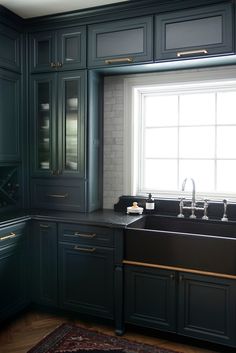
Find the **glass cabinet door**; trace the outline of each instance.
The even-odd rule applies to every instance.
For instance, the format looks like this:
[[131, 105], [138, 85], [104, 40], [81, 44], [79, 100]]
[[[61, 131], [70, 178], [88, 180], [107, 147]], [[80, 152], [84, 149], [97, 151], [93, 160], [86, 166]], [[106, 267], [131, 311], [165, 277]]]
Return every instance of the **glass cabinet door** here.
[[84, 115], [84, 98], [86, 90], [84, 86], [84, 72], [76, 72], [78, 73], [66, 74], [60, 74], [59, 77], [58, 92], [60, 105], [58, 108], [60, 122], [58, 128], [59, 133], [58, 140], [58, 152], [59, 168], [60, 174], [69, 175], [76, 174], [76, 176], [82, 176], [84, 169]]
[[54, 126], [52, 129], [53, 119], [53, 115], [55, 110], [53, 106], [55, 103], [55, 99], [52, 98], [55, 93], [53, 76], [52, 78], [48, 78], [48, 75], [36, 75], [33, 80], [34, 80], [33, 85], [34, 102], [32, 105], [34, 110], [32, 114], [34, 118], [33, 147], [33, 156], [32, 161], [34, 165], [33, 168], [34, 172], [45, 174], [56, 174], [56, 161], [53, 155], [53, 144], [56, 138], [54, 130], [56, 130]]

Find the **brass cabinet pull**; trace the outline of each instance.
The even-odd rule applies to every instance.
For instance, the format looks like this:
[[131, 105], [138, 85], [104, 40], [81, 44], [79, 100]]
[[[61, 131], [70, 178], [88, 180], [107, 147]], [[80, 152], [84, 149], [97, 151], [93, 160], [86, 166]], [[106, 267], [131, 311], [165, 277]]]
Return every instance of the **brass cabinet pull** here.
[[15, 237], [17, 235], [15, 233], [11, 232], [11, 233], [7, 235], [0, 238], [0, 242], [1, 241]]
[[175, 279], [175, 275], [173, 274], [171, 274], [170, 277], [171, 280], [174, 280]]
[[53, 198], [59, 198], [64, 199], [68, 197], [68, 193], [64, 194], [49, 194], [46, 196]]
[[84, 252], [90, 252], [91, 253], [96, 251], [96, 248], [87, 248], [79, 247], [77, 244], [75, 247], [74, 245], [74, 250], [76, 250]]
[[51, 68], [56, 68], [57, 66], [57, 64], [53, 62], [51, 62], [50, 65]]
[[45, 224], [40, 224], [40, 228], [49, 228], [49, 226]]
[[133, 58], [128, 57], [126, 58], [121, 58], [107, 59], [105, 60], [105, 64], [109, 64], [120, 63], [131, 63], [133, 62]]
[[201, 49], [199, 50], [185, 51], [181, 52], [177, 52], [176, 55], [178, 57], [184, 56], [187, 55], [202, 54], [208, 54], [208, 51], [205, 49]]
[[92, 238], [96, 237], [96, 233], [90, 234], [85, 234], [77, 232], [75, 232], [74, 235], [77, 236], [87, 238]]
[[62, 63], [61, 62], [57, 62], [57, 67], [62, 67]]

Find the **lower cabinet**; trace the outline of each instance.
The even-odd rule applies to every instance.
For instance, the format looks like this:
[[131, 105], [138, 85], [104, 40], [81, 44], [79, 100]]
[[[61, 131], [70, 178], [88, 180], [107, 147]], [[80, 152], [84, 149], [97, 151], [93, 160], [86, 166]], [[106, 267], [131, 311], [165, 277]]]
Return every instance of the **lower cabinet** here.
[[53, 222], [34, 222], [33, 224], [31, 237], [32, 253], [32, 299], [34, 303], [51, 306], [57, 306], [58, 304], [57, 265], [57, 224]]
[[59, 282], [60, 306], [67, 309], [106, 318], [113, 318], [113, 249], [90, 245], [76, 243], [59, 243]]
[[125, 322], [142, 326], [175, 332], [179, 334], [205, 340], [230, 346], [236, 346], [236, 340], [235, 333], [236, 327], [236, 280], [182, 272], [177, 272], [155, 268], [149, 268], [141, 266], [131, 266], [127, 265], [125, 268]]
[[19, 224], [6, 227], [0, 229], [0, 287], [1, 285], [0, 294], [0, 322], [10, 316], [16, 313], [27, 305], [29, 301], [29, 290], [28, 271], [29, 265], [27, 256], [28, 252], [28, 241], [26, 223]]

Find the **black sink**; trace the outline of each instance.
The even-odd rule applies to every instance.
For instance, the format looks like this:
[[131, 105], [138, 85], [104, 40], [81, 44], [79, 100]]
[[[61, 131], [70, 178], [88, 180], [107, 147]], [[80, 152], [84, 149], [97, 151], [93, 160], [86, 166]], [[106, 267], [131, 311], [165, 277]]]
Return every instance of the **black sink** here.
[[134, 222], [126, 229], [125, 242], [125, 259], [131, 261], [161, 265], [190, 269], [194, 269], [209, 272], [236, 275], [236, 224], [219, 222], [184, 219], [151, 215], [138, 220]]

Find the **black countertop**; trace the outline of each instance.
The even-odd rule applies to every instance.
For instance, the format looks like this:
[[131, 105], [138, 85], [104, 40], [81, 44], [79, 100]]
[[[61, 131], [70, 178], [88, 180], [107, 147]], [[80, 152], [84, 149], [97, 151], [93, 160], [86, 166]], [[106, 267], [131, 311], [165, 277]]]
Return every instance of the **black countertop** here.
[[142, 217], [141, 215], [128, 215], [123, 212], [119, 212], [108, 209], [104, 209], [88, 213], [66, 212], [62, 211], [46, 210], [22, 210], [0, 214], [0, 228], [7, 226], [9, 224], [30, 220], [30, 219], [37, 220], [60, 222], [81, 223], [86, 224], [97, 225], [109, 227], [123, 228], [127, 226], [134, 221]]

